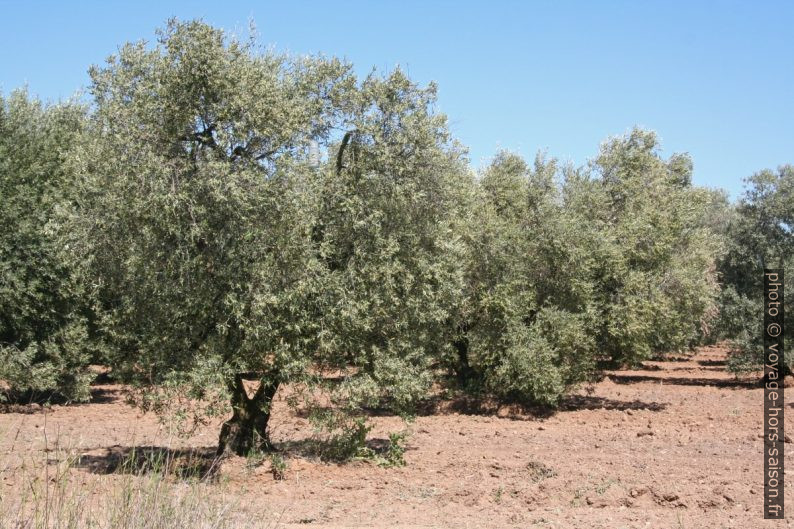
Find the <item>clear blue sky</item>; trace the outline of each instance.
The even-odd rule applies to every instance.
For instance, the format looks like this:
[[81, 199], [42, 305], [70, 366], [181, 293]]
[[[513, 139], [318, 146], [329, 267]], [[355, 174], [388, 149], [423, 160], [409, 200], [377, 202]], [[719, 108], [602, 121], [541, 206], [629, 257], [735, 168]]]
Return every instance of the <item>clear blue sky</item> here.
[[153, 38], [153, 31], [172, 15], [183, 19], [199, 17], [214, 25], [243, 32], [250, 18], [255, 21], [263, 42], [294, 53], [322, 52], [350, 59], [360, 72], [403, 65], [414, 79], [440, 83], [439, 108], [449, 115], [454, 134], [469, 148], [473, 165], [478, 166], [501, 147], [532, 157], [539, 148], [563, 160], [582, 163], [595, 154], [602, 139], [625, 132], [635, 124], [656, 130], [663, 141], [663, 154], [686, 151], [695, 159], [695, 183], [728, 189], [734, 197], [741, 191], [742, 179], [758, 169], [794, 162], [794, 2], [707, 2], [643, 1], [519, 2], [413, 1], [325, 2], [143, 1], [45, 2], [0, 0], [0, 89], [3, 93], [27, 83], [31, 92], [49, 100], [66, 97], [87, 84], [86, 67], [101, 61], [125, 41]]

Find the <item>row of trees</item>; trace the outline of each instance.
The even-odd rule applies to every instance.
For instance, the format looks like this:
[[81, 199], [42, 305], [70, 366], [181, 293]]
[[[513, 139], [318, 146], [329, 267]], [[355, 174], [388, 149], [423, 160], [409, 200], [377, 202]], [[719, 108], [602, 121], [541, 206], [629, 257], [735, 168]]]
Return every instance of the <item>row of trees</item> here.
[[[764, 362], [762, 327], [763, 303], [763, 268], [779, 268], [784, 270], [784, 289], [790, 293], [794, 273], [794, 166], [786, 165], [775, 170], [763, 170], [748, 178], [746, 191], [736, 205], [730, 209], [725, 232], [728, 247], [717, 263], [723, 285], [719, 300], [720, 314], [714, 335], [715, 339], [728, 339], [732, 341], [735, 354], [730, 357], [730, 367], [738, 372], [758, 369]], [[786, 314], [784, 325], [784, 341], [793, 344], [794, 328], [790, 314]], [[790, 375], [794, 366], [794, 354], [784, 356], [784, 370]]]
[[595, 378], [604, 365], [634, 364], [659, 352], [686, 348], [715, 336], [741, 339], [745, 358], [751, 349], [759, 263], [746, 253], [749, 246], [789, 264], [792, 168], [758, 174], [746, 199], [732, 208], [723, 194], [691, 185], [692, 161], [684, 154], [662, 159], [655, 134], [639, 129], [603, 143], [599, 157], [585, 167], [563, 166], [541, 155], [531, 163], [503, 151], [478, 175], [469, 169], [464, 149], [451, 138], [444, 116], [434, 111], [435, 86], [419, 87], [400, 71], [358, 79], [348, 63], [325, 57], [294, 58], [260, 50], [253, 40], [239, 41], [201, 22], [171, 22], [160, 32], [157, 46], [127, 44], [103, 66], [91, 68], [91, 104], [66, 103], [45, 107], [21, 90], [0, 102], [0, 216], [0, 376], [11, 395], [55, 392], [70, 400], [88, 399], [91, 362], [110, 366], [112, 376], [133, 386], [139, 406], [161, 412], [176, 409], [197, 421], [232, 411], [221, 432], [220, 451], [242, 454], [266, 446], [270, 403], [281, 385], [322, 391], [334, 400], [333, 425], [376, 405], [407, 413], [438, 384], [504, 399], [555, 405], [570, 387]]

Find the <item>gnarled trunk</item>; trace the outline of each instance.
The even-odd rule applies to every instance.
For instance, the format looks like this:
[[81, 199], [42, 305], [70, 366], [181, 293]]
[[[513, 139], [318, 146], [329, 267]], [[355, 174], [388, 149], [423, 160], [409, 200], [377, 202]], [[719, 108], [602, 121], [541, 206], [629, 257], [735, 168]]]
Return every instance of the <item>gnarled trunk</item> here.
[[461, 337], [454, 342], [454, 346], [456, 350], [458, 358], [458, 362], [456, 368], [458, 383], [461, 387], [465, 387], [474, 377], [474, 371], [470, 365], [468, 355], [468, 339], [465, 337]]
[[469, 361], [469, 341], [468, 336], [469, 328], [469, 324], [462, 324], [458, 330], [458, 336], [453, 342], [457, 355], [457, 364], [455, 367], [458, 383], [461, 388], [465, 387], [474, 379], [476, 374]]
[[218, 455], [232, 454], [244, 456], [255, 450], [267, 450], [271, 448], [267, 432], [267, 428], [273, 398], [278, 388], [278, 382], [261, 382], [253, 396], [249, 398], [244, 386], [244, 375], [237, 375], [231, 385], [233, 416], [222, 425], [219, 440]]

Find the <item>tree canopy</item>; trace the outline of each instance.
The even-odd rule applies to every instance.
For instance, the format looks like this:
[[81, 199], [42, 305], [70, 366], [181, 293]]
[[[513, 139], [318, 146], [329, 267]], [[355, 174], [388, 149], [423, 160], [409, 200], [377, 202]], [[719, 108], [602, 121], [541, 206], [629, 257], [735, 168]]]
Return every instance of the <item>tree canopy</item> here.
[[692, 185], [693, 162], [686, 153], [663, 157], [656, 134], [637, 128], [606, 141], [590, 164], [577, 168], [540, 153], [531, 164], [515, 153], [499, 152], [483, 170], [475, 171], [436, 106], [436, 85], [420, 86], [401, 69], [358, 77], [350, 64], [332, 57], [282, 55], [198, 21], [171, 20], [153, 43], [127, 43], [102, 65], [91, 68], [90, 104], [44, 105], [19, 90], [0, 102], [0, 220], [6, 229], [0, 233], [0, 374], [10, 393], [47, 393], [81, 401], [88, 398], [92, 362], [107, 365], [111, 376], [129, 385], [136, 405], [198, 423], [223, 415], [218, 452], [242, 454], [270, 447], [268, 428], [272, 401], [281, 387], [303, 388], [307, 402], [337, 410], [318, 418], [334, 427], [356, 419], [348, 438], [361, 443], [364, 410], [379, 406], [408, 416], [422, 400], [441, 389], [555, 407], [572, 387], [597, 379], [604, 366], [633, 365], [665, 351], [682, 351], [710, 339], [731, 338], [738, 352], [734, 365], [758, 366], [757, 299], [763, 266], [791, 267], [792, 166], [755, 174], [743, 199], [732, 207], [723, 193]]
[[17, 90], [4, 99], [0, 97], [0, 243], [0, 376], [11, 393], [26, 393], [30, 396], [59, 394], [69, 400], [88, 400], [88, 383], [93, 378], [87, 368], [92, 353], [88, 339], [89, 307], [83, 294], [84, 286], [76, 279], [74, 267], [58, 237], [62, 211], [75, 199], [75, 179], [67, 161], [71, 150], [84, 125], [85, 109], [74, 102], [48, 106], [29, 96], [26, 90]]
[[[736, 353], [731, 359], [730, 366], [738, 372], [758, 369], [763, 363], [762, 315], [763, 283], [763, 268], [783, 268], [785, 282], [784, 289], [789, 290], [794, 279], [794, 235], [791, 230], [794, 217], [794, 166], [784, 165], [775, 170], [763, 170], [747, 178], [745, 193], [731, 211], [726, 223], [727, 251], [718, 264], [724, 287], [720, 299], [720, 316], [716, 334], [720, 338], [729, 338], [733, 343]], [[790, 315], [786, 315], [783, 334], [786, 340], [792, 340], [792, 326], [789, 322]], [[790, 374], [794, 361], [789, 354], [785, 366]]]

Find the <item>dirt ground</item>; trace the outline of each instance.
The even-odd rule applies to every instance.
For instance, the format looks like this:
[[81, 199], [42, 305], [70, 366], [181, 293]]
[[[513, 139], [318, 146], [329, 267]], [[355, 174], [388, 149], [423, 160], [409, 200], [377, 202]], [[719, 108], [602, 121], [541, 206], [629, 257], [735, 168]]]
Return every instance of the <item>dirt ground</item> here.
[[[544, 528], [736, 528], [792, 527], [792, 515], [785, 521], [762, 520], [762, 389], [738, 380], [724, 370], [725, 349], [706, 346], [692, 356], [645, 363], [640, 370], [610, 372], [604, 380], [569, 397], [559, 412], [549, 415], [509, 407], [465, 406], [459, 402], [442, 402], [410, 423], [405, 467], [383, 468], [368, 462], [329, 464], [295, 450], [287, 450], [285, 480], [275, 481], [268, 461], [256, 467], [242, 457], [224, 461], [213, 487], [274, 527], [479, 528], [499, 527]], [[0, 413], [1, 493], [10, 494], [26, 466], [68, 452], [81, 455], [71, 478], [87, 486], [117, 479], [112, 463], [135, 447], [167, 447], [213, 453], [217, 440], [218, 424], [208, 425], [186, 440], [173, 436], [152, 415], [144, 415], [124, 403], [119, 386], [97, 385], [91, 404], [18, 409]], [[279, 401], [271, 423], [275, 442], [288, 443], [308, 438], [312, 431], [308, 421]], [[371, 442], [388, 438], [387, 432], [407, 428], [397, 417], [375, 416]], [[787, 512], [794, 512], [794, 482], [786, 490]], [[794, 407], [794, 386], [787, 391], [787, 407]], [[794, 439], [794, 415], [785, 428]], [[793, 447], [789, 443], [786, 464], [791, 468]]]

